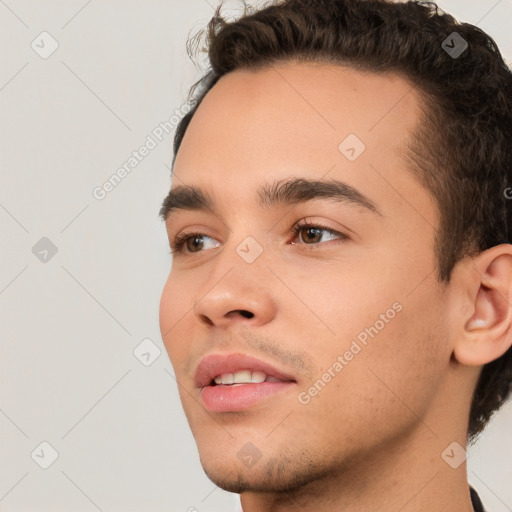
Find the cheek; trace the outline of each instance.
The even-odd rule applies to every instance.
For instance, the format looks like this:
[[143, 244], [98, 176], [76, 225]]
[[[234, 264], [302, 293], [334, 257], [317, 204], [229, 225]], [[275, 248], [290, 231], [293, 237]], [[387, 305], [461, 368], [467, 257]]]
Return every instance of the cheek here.
[[[423, 417], [435, 399], [445, 371], [449, 363], [450, 351], [445, 342], [445, 331], [439, 320], [440, 311], [436, 296], [428, 292], [422, 293], [418, 290], [417, 295], [399, 294], [401, 309], [373, 338], [368, 337], [368, 345], [362, 359], [359, 378], [366, 388], [364, 396], [377, 398], [376, 403], [387, 404], [396, 416], [406, 420]], [[386, 408], [382, 406], [381, 413], [386, 412]]]
[[[329, 350], [320, 353], [319, 362], [324, 363], [334, 349], [336, 355], [341, 354], [350, 347], [351, 340], [359, 334], [379, 320], [379, 315], [384, 314], [391, 309], [388, 316], [398, 316], [393, 306], [399, 295], [390, 285], [395, 283], [390, 283], [382, 277], [389, 274], [383, 273], [372, 275], [372, 269], [378, 266], [374, 261], [360, 261], [356, 263], [348, 259], [340, 262], [336, 261], [329, 265], [324, 262], [303, 262], [299, 265], [285, 269], [280, 273], [290, 289], [283, 289], [281, 297], [284, 310], [293, 317], [293, 324], [303, 329], [314, 331], [315, 337], [329, 344]], [[312, 349], [312, 354], [316, 355]]]
[[[335, 349], [329, 351], [329, 358], [324, 354], [316, 357], [318, 372], [309, 389], [317, 396], [310, 397], [310, 403], [304, 407], [304, 424], [311, 422], [323, 425], [322, 429], [327, 437], [336, 438], [342, 430], [348, 444], [354, 441], [354, 446], [391, 438], [401, 432], [405, 433], [418, 425], [418, 417], [424, 417], [435, 399], [443, 368], [444, 360], [441, 338], [437, 332], [428, 326], [430, 318], [422, 317], [411, 305], [404, 304], [403, 309], [383, 327], [379, 322], [375, 330], [359, 329], [355, 336], [340, 336]], [[335, 375], [326, 386], [317, 381], [330, 372]], [[339, 355], [343, 358], [342, 369], [333, 366]], [[366, 344], [359, 341], [357, 337], [358, 333], [366, 333]], [[378, 315], [367, 327], [374, 326]], [[302, 390], [308, 393], [308, 387]]]
[[[365, 272], [358, 271], [355, 267], [343, 273], [323, 274], [322, 280], [315, 283], [314, 291], [307, 295], [300, 279], [295, 284], [298, 295], [309, 298], [308, 304], [325, 322], [334, 333], [330, 333], [324, 329], [322, 348], [310, 351], [312, 363], [316, 371], [315, 381], [326, 372], [337, 375], [320, 395], [312, 400], [330, 410], [333, 403], [341, 402], [354, 412], [364, 403], [372, 409], [396, 408], [398, 412], [405, 407], [399, 402], [418, 404], [418, 413], [426, 407], [435, 394], [436, 388], [449, 361], [450, 349], [445, 342], [446, 329], [443, 323], [443, 305], [435, 279], [435, 273], [426, 280], [411, 293], [414, 283], [410, 275], [417, 275], [408, 267], [381, 263], [382, 267], [378, 265], [361, 265]], [[421, 275], [429, 273], [429, 266], [424, 262]], [[342, 364], [332, 368], [339, 356], [343, 358]], [[385, 267], [385, 272], [372, 270]]]
[[174, 311], [173, 296], [171, 292], [171, 281], [169, 276], [164, 286], [160, 300], [159, 313], [159, 320], [160, 330], [165, 343], [166, 334], [172, 326], [173, 312]]
[[186, 289], [181, 286], [171, 273], [164, 286], [160, 300], [159, 315], [159, 322], [162, 339], [172, 363], [174, 365], [176, 361], [185, 357], [184, 351], [185, 343], [180, 343], [180, 340], [187, 340], [184, 330], [187, 312], [191, 312], [185, 297]]

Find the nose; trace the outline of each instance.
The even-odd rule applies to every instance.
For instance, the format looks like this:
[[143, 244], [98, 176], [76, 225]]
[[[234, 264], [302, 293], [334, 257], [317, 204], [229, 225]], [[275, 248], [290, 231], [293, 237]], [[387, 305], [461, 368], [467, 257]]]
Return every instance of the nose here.
[[239, 264], [232, 265], [222, 276], [212, 276], [215, 280], [210, 279], [205, 287], [208, 291], [198, 298], [194, 308], [194, 313], [199, 322], [209, 327], [227, 328], [231, 326], [259, 326], [267, 324], [276, 316], [276, 303], [272, 296], [270, 287], [265, 285], [261, 277], [261, 273], [269, 272], [264, 268], [244, 268], [243, 265], [248, 265], [243, 262]]

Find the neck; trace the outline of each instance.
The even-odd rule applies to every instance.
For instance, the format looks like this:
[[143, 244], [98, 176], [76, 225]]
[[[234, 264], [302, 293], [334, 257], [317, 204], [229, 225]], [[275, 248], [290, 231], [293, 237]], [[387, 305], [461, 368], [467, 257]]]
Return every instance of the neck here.
[[[244, 512], [273, 512], [333, 510], [341, 512], [367, 511], [390, 512], [445, 512], [452, 509], [461, 512], [473, 512], [470, 496], [465, 461], [455, 470], [440, 456], [454, 440], [454, 436], [438, 436], [421, 425], [407, 440], [399, 439], [371, 453], [356, 457], [350, 461], [343, 461], [342, 467], [334, 468], [325, 475], [298, 488], [277, 493], [246, 492], [241, 495], [241, 501]], [[458, 443], [465, 448], [465, 436], [457, 436]], [[450, 462], [458, 455], [454, 452]], [[449, 457], [453, 452], [447, 451]]]

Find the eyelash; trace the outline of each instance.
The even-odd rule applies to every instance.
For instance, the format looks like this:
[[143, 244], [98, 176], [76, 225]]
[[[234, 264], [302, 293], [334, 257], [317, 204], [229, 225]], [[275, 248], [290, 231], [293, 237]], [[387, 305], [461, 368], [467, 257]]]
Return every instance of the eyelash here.
[[[339, 240], [332, 240], [335, 242], [340, 242], [350, 239], [347, 235], [317, 223], [316, 223], [305, 220], [296, 224], [290, 229], [289, 233], [294, 235], [294, 240], [304, 228], [316, 228], [326, 232], [332, 235], [338, 236]], [[186, 241], [190, 238], [206, 236], [204, 233], [194, 232], [189, 233], [185, 232], [180, 234], [175, 237], [174, 241], [171, 245], [171, 254], [175, 255], [185, 252], [184, 248]], [[319, 244], [303, 244], [300, 245], [312, 246], [321, 245]]]

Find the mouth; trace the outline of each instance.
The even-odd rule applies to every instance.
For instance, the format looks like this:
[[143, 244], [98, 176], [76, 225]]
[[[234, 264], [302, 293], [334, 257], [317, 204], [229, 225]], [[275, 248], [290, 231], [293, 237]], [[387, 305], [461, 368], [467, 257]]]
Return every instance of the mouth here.
[[246, 409], [261, 401], [283, 392], [289, 390], [297, 384], [294, 378], [271, 365], [261, 360], [241, 354], [231, 354], [225, 355], [218, 354], [207, 356], [201, 360], [196, 372], [196, 385], [200, 390], [201, 400], [205, 408], [211, 412], [233, 412]]
[[214, 378], [209, 385], [214, 386], [218, 385], [229, 386], [238, 386], [248, 384], [260, 384], [264, 382], [284, 382], [281, 379], [268, 375], [261, 371], [240, 370], [233, 373], [224, 373]]

